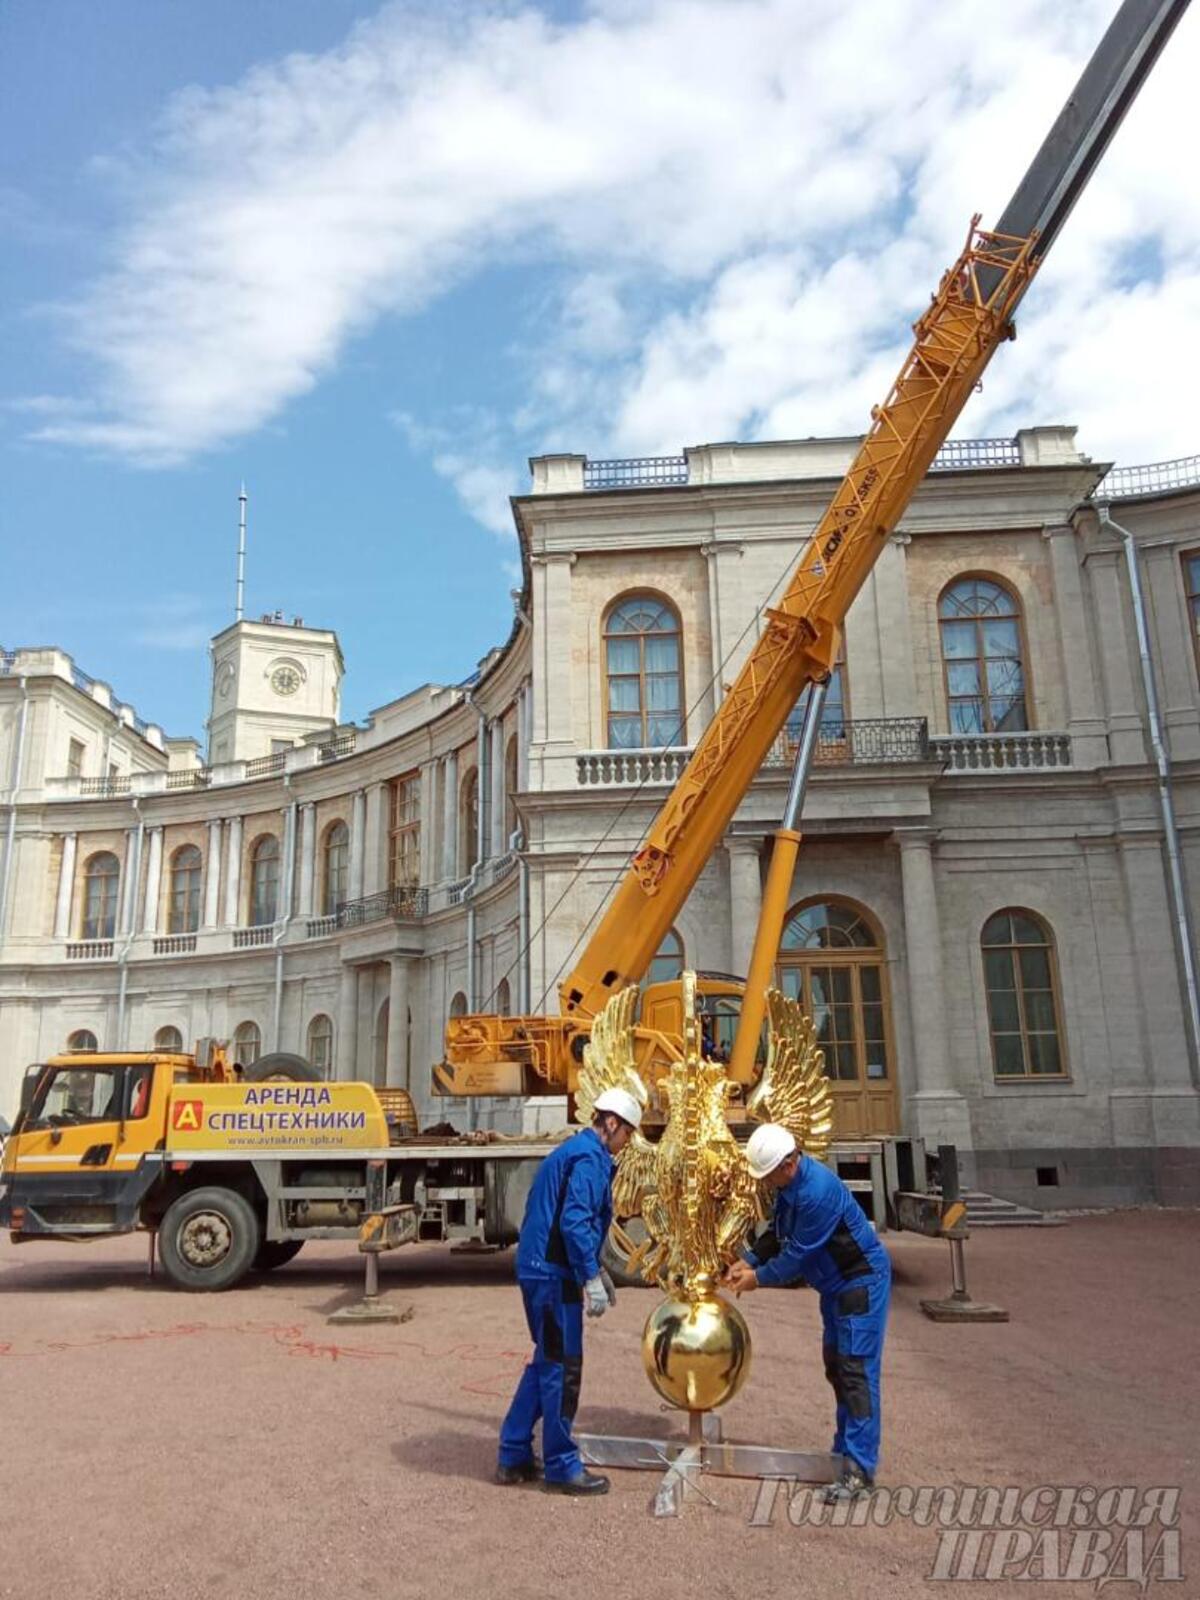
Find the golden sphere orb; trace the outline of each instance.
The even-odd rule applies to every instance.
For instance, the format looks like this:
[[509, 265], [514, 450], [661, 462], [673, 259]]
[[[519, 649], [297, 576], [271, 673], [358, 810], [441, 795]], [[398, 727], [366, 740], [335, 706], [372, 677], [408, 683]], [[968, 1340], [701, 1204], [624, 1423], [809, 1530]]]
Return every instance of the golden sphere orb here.
[[739, 1311], [723, 1298], [713, 1295], [694, 1302], [667, 1297], [648, 1318], [642, 1337], [642, 1360], [650, 1381], [663, 1399], [682, 1410], [701, 1411], [717, 1408], [736, 1395], [750, 1371], [751, 1341], [748, 1326]]

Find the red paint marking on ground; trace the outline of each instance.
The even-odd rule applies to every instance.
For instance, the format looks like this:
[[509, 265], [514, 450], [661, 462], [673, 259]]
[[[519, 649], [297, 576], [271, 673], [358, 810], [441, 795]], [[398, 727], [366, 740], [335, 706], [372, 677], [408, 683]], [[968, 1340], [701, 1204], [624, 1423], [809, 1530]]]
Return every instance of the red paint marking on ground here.
[[359, 1361], [398, 1360], [402, 1354], [414, 1353], [423, 1360], [499, 1364], [500, 1370], [480, 1376], [459, 1386], [464, 1392], [505, 1399], [507, 1391], [487, 1386], [511, 1382], [515, 1364], [525, 1365], [528, 1352], [486, 1347], [471, 1343], [431, 1347], [410, 1339], [400, 1339], [388, 1348], [349, 1346], [308, 1338], [302, 1324], [188, 1322], [162, 1328], [97, 1334], [78, 1339], [37, 1340], [31, 1348], [19, 1349], [11, 1340], [0, 1344], [0, 1358], [32, 1359], [113, 1345], [155, 1342], [209, 1335], [243, 1335], [267, 1337], [289, 1356], [336, 1362], [342, 1360]]

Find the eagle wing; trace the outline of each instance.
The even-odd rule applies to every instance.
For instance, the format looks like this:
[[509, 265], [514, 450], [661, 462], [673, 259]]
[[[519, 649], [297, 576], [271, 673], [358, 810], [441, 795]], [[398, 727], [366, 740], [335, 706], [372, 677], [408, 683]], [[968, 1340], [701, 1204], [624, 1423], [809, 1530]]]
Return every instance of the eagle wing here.
[[824, 1070], [824, 1055], [816, 1041], [816, 1028], [797, 1001], [772, 988], [767, 996], [769, 1042], [766, 1069], [747, 1102], [747, 1112], [758, 1121], [780, 1123], [793, 1134], [800, 1149], [820, 1159], [828, 1148], [832, 1133], [832, 1091]]
[[[590, 1040], [587, 1044], [575, 1091], [575, 1120], [585, 1127], [591, 1122], [597, 1097], [607, 1089], [622, 1088], [631, 1094], [644, 1109], [650, 1098], [635, 1065], [634, 1015], [639, 990], [632, 985], [613, 996], [593, 1021]], [[618, 1159], [613, 1193], [614, 1213], [619, 1217], [638, 1214], [643, 1191], [655, 1186], [656, 1147], [637, 1131]]]

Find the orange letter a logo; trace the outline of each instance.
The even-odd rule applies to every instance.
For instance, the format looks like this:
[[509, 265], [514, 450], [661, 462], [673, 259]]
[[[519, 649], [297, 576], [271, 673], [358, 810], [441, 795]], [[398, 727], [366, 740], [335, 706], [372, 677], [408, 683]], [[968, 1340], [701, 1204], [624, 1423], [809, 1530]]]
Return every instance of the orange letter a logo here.
[[203, 1104], [200, 1100], [183, 1100], [174, 1104], [172, 1112], [171, 1127], [177, 1131], [201, 1131]]

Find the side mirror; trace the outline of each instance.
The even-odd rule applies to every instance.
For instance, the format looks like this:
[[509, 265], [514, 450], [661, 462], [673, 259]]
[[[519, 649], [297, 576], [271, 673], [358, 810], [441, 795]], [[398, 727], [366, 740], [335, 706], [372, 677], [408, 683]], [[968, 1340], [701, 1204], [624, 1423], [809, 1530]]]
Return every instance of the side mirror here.
[[61, 1143], [63, 1135], [60, 1127], [54, 1127], [50, 1133], [50, 1144], [56, 1146]]

